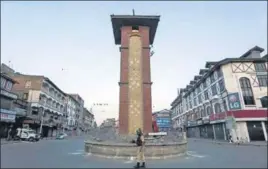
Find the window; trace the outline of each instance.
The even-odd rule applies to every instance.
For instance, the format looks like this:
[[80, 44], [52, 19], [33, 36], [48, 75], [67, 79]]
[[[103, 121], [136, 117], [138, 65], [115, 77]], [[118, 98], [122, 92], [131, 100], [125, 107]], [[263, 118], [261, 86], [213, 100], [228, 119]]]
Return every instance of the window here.
[[6, 109], [10, 110], [12, 107], [12, 101], [8, 99], [6, 99], [3, 97], [0, 98], [0, 103], [1, 109]]
[[264, 108], [268, 108], [268, 96], [265, 96], [260, 99], [261, 101], [262, 107]]
[[267, 87], [268, 82], [267, 75], [257, 75], [257, 77], [259, 84], [260, 87]]
[[31, 81], [26, 81], [25, 86], [25, 88], [31, 88]]
[[1, 77], [1, 88], [4, 88], [6, 83], [6, 79], [5, 79]]
[[5, 86], [6, 90], [11, 91], [13, 84], [11, 81], [7, 81], [6, 84], [6, 88]]
[[213, 72], [210, 77], [210, 79], [211, 83], [215, 82], [215, 78]]
[[209, 105], [207, 108], [207, 115], [213, 114], [212, 113], [212, 109]]
[[219, 85], [220, 92], [223, 92], [225, 90], [224, 79], [220, 79], [222, 80], [219, 80], [218, 84], [219, 82]]
[[24, 93], [23, 95], [23, 99], [26, 100], [28, 100], [28, 93]]
[[199, 94], [198, 97], [198, 103], [201, 104], [202, 102], [201, 94]]
[[217, 103], [214, 105], [215, 113], [221, 113], [221, 110], [220, 105], [221, 104]]
[[192, 104], [190, 100], [189, 105], [191, 110], [192, 108]]
[[208, 92], [209, 91], [204, 91], [204, 95], [206, 101], [207, 100], [209, 99]]
[[139, 30], [139, 26], [132, 26], [132, 30]]
[[217, 91], [216, 84], [214, 84], [211, 88], [212, 92], [212, 96], [213, 96], [217, 95]]
[[200, 84], [197, 88], [198, 93], [201, 93], [201, 86]]
[[220, 67], [217, 71], [217, 74], [218, 78], [222, 77], [223, 75], [221, 68]]
[[201, 110], [201, 116], [204, 117], [205, 117], [205, 112], [202, 108]]
[[224, 111], [227, 111], [228, 110], [226, 100], [223, 100], [223, 105]]
[[255, 68], [256, 72], [267, 72], [267, 70], [265, 64], [266, 63], [255, 63]]
[[207, 85], [206, 80], [203, 84], [203, 89], [207, 88]]
[[197, 98], [194, 98], [194, 106], [197, 106]]
[[248, 78], [244, 77], [243, 77], [239, 79], [240, 84], [243, 96], [243, 98], [245, 105], [255, 105], [254, 97], [253, 94], [251, 86], [250, 81]]

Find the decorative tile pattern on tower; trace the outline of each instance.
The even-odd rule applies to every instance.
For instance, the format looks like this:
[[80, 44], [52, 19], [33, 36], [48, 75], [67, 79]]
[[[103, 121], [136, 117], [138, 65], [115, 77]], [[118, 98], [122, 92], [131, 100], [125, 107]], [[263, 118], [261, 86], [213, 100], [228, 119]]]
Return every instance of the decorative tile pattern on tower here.
[[138, 32], [137, 31], [133, 31], [130, 36], [129, 41], [129, 76], [128, 74], [129, 80], [129, 114], [128, 121], [129, 119], [128, 132], [130, 134], [135, 134], [136, 130], [139, 128], [143, 129], [143, 102], [142, 81], [142, 66], [141, 62], [142, 56], [142, 45], [141, 38]]

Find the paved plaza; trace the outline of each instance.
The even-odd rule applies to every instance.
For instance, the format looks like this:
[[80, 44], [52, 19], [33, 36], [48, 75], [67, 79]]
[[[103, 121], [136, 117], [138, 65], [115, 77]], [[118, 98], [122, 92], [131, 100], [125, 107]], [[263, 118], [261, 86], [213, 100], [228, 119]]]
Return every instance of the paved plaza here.
[[[132, 168], [136, 161], [126, 160], [103, 159], [84, 154], [84, 138], [79, 138], [72, 138], [65, 140], [44, 140], [34, 143], [20, 142], [22, 143], [9, 144], [1, 145], [1, 168], [32, 168], [36, 167], [47, 168], [123, 168]], [[267, 168], [267, 147], [263, 146], [238, 146], [223, 144], [225, 145], [214, 144], [209, 142], [199, 141], [194, 141], [190, 139], [189, 142], [187, 155], [182, 157], [172, 159], [160, 160], [151, 160], [147, 162], [147, 168], [191, 168], [195, 167], [202, 168], [214, 168], [225, 167], [230, 168], [234, 167], [247, 168]]]

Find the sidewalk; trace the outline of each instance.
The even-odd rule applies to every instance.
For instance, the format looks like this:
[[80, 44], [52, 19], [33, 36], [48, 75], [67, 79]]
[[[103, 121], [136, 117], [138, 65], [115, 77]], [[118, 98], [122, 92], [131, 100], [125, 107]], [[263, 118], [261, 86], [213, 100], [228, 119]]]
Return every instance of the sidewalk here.
[[216, 140], [201, 138], [187, 138], [187, 139], [195, 142], [198, 141], [208, 142], [210, 143], [224, 145], [233, 145], [248, 146], [267, 146], [267, 141], [255, 141], [247, 143], [229, 143], [228, 141], [222, 140]]
[[[5, 139], [1, 139], [1, 145], [9, 144], [13, 144], [23, 142], [23, 141], [18, 140], [20, 141], [8, 141], [4, 138]], [[44, 138], [39, 140], [39, 141], [52, 140], [56, 140], [56, 139], [55, 135], [54, 137], [44, 137]], [[82, 138], [86, 136], [84, 135], [80, 135], [82, 136], [68, 136], [64, 139], [78, 138]]]

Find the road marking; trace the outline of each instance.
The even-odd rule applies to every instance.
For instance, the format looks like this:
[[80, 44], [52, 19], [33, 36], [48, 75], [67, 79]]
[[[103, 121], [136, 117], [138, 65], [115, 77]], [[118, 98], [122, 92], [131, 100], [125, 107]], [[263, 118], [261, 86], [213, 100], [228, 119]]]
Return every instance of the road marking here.
[[80, 155], [84, 153], [80, 152], [72, 152], [74, 153], [69, 153], [67, 154], [74, 155]]
[[204, 158], [205, 156], [204, 155], [200, 155], [196, 154], [196, 152], [191, 151], [187, 151], [186, 155], [187, 154], [189, 156], [200, 158]]

